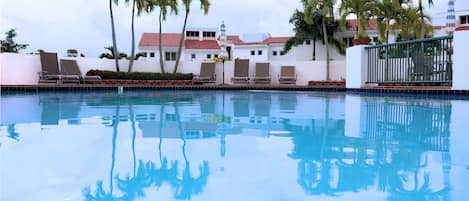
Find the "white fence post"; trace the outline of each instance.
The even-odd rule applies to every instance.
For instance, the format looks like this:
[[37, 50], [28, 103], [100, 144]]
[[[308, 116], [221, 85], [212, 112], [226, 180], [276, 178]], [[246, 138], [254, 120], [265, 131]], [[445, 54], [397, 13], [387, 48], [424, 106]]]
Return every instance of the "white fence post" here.
[[368, 75], [367, 68], [367, 57], [365, 49], [366, 45], [358, 45], [360, 46], [355, 46], [347, 48], [346, 55], [346, 88], [350, 89], [351, 88], [361, 88], [365, 83]]
[[453, 49], [454, 47], [453, 56], [453, 85], [452, 90], [469, 90], [469, 78], [468, 80], [469, 72], [469, 60], [468, 56], [469, 48], [468, 44], [469, 38], [469, 30], [461, 30], [459, 31], [455, 31], [453, 37]]

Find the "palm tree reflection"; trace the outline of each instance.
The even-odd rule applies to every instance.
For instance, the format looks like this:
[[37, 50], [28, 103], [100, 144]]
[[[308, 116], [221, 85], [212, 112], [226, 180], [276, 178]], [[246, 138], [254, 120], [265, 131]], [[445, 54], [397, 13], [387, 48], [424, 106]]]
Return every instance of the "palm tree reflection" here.
[[[164, 115], [165, 103], [161, 103], [160, 112], [160, 141], [158, 146], [159, 158], [159, 168], [153, 161], [145, 161], [139, 160], [137, 165], [136, 159], [135, 146], [136, 131], [135, 128], [135, 115], [132, 106], [129, 106], [130, 120], [132, 131], [132, 152], [134, 164], [133, 169], [133, 174], [121, 178], [118, 174], [114, 175], [114, 170], [116, 146], [117, 130], [119, 119], [119, 103], [116, 107], [116, 115], [113, 119], [112, 159], [110, 173], [110, 179], [109, 194], [103, 188], [103, 183], [101, 180], [97, 182], [95, 191], [91, 192], [90, 186], [83, 190], [84, 199], [88, 201], [107, 200], [123, 200], [127, 201], [139, 199], [145, 197], [145, 189], [154, 188], [159, 189], [162, 185], [167, 184], [174, 189], [174, 199], [187, 200], [194, 195], [203, 192], [208, 180], [209, 172], [209, 166], [207, 161], [203, 161], [199, 168], [200, 172], [198, 176], [194, 177], [190, 170], [190, 162], [186, 154], [186, 148], [187, 142], [184, 135], [178, 106], [175, 102], [173, 105], [176, 112], [176, 120], [178, 124], [180, 135], [183, 142], [182, 150], [185, 163], [182, 175], [179, 175], [179, 160], [168, 162], [166, 157], [162, 154], [162, 142], [163, 144], [162, 130]], [[118, 196], [113, 194], [113, 178], [115, 178], [117, 186], [122, 195]]]
[[[373, 108], [380, 104], [382, 108], [371, 111], [364, 111], [368, 114], [365, 125], [361, 138], [347, 137], [345, 133], [344, 125], [326, 116], [324, 123], [318, 124], [318, 120], [313, 120], [311, 131], [297, 130], [292, 130], [294, 148], [288, 157], [298, 160], [298, 183], [307, 194], [334, 196], [344, 192], [354, 192], [366, 189], [378, 185], [378, 190], [390, 192], [389, 201], [414, 201], [449, 200], [449, 171], [451, 167], [451, 161], [448, 148], [449, 131], [448, 124], [451, 111], [451, 107], [447, 105], [439, 105], [435, 106], [429, 105], [410, 105], [408, 109], [412, 109], [411, 117], [403, 116], [402, 123], [391, 110], [404, 110], [388, 103], [379, 103], [373, 102]], [[426, 170], [431, 166], [428, 157], [429, 151], [435, 151], [440, 152], [443, 160], [443, 187], [439, 189], [432, 189], [430, 173]], [[391, 125], [394, 130], [384, 129], [380, 126], [366, 125], [368, 123], [375, 124], [375, 121], [381, 121], [379, 125]], [[409, 118], [414, 120], [412, 124], [407, 123]]]

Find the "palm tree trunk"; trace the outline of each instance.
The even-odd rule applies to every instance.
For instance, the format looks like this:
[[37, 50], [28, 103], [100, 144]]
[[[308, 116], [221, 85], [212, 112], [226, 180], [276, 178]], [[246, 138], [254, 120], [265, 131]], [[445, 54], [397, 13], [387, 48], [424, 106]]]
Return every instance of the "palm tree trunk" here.
[[165, 73], [164, 66], [163, 58], [162, 41], [162, 12], [160, 8], [159, 19], [159, 55], [160, 59], [159, 57], [160, 63], [160, 69], [162, 73]]
[[326, 80], [330, 81], [330, 60], [329, 47], [328, 36], [326, 27], [326, 23], [325, 20], [326, 16], [324, 16], [322, 20], [322, 25], [323, 33], [326, 49]]
[[112, 33], [113, 47], [113, 51], [115, 63], [116, 71], [119, 72], [120, 70], [119, 65], [119, 61], [117, 48], [116, 35], [114, 21], [112, 5], [112, 0], [109, 0], [109, 6], [111, 22]]
[[131, 45], [131, 53], [130, 57], [129, 62], [128, 72], [131, 72], [132, 70], [133, 65], [134, 61], [135, 51], [135, 34], [134, 23], [135, 13], [136, 1], [134, 0], [133, 2], [132, 9], [131, 26]]
[[187, 25], [187, 21], [190, 9], [189, 11], [188, 7], [186, 10], [185, 21], [184, 19], [183, 29], [181, 35], [181, 37], [177, 54], [177, 57], [174, 70], [173, 69], [173, 73], [176, 73], [178, 68], [181, 55], [183, 43], [184, 42], [186, 26]]
[[313, 56], [312, 60], [315, 61], [316, 59], [316, 37], [314, 37], [313, 40]]
[[419, 9], [421, 21], [421, 22], [420, 26], [421, 25], [420, 29], [421, 29], [420, 37], [422, 40], [425, 36], [425, 27], [424, 16], [423, 9], [422, 0], [419, 0]]

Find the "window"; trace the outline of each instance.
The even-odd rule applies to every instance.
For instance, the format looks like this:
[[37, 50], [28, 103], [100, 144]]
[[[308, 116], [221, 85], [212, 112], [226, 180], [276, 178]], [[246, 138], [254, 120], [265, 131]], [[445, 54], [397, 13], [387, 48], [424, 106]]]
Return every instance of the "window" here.
[[147, 52], [143, 52], [142, 55], [143, 57], [147, 57], [148, 55], [148, 53]]
[[255, 55], [255, 51], [253, 49], [251, 52], [251, 55]]
[[191, 54], [191, 59], [196, 59], [196, 54]]
[[262, 53], [262, 50], [258, 50], [258, 55], [262, 55], [263, 51]]
[[273, 51], [273, 56], [277, 56], [277, 51]]
[[375, 42], [375, 43], [379, 41], [378, 38], [379, 37], [373, 37], [373, 42]]
[[199, 32], [197, 31], [187, 31], [186, 34], [187, 37], [199, 37]]
[[215, 37], [216, 33], [214, 32], [203, 32], [203, 37]]
[[460, 19], [460, 24], [469, 24], [469, 16], [461, 16], [459, 17]]
[[165, 60], [168, 61], [175, 61], [176, 59], [176, 52], [165, 52]]
[[215, 53], [214, 58], [218, 58], [219, 57], [217, 53], [216, 55]]
[[211, 54], [207, 54], [207, 59], [211, 59]]
[[280, 51], [280, 55], [282, 56], [286, 54], [285, 53], [284, 51]]
[[309, 40], [307, 40], [305, 41], [306, 45], [311, 45], [311, 41]]
[[[150, 52], [150, 57], [153, 58], [155, 57], [155, 52]], [[145, 55], [145, 57], [146, 57], [146, 56]]]

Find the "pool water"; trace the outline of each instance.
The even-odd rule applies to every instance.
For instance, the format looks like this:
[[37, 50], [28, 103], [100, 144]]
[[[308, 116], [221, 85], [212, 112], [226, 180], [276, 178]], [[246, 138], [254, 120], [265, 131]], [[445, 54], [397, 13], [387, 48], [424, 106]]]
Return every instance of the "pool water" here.
[[120, 94], [109, 92], [4, 94], [1, 98], [0, 149], [0, 200], [10, 201], [63, 200], [119, 200], [270, 201], [336, 200], [385, 201], [466, 201], [469, 197], [469, 101], [405, 97], [365, 96], [342, 93], [309, 92], [247, 91], [137, 91]]

